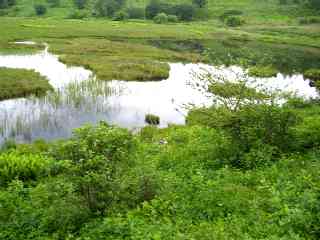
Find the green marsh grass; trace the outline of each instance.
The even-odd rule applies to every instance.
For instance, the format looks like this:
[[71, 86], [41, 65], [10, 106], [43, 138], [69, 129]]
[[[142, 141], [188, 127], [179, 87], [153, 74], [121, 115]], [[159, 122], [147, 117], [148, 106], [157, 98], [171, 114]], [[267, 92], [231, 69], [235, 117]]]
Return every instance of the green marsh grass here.
[[40, 74], [30, 70], [4, 68], [0, 68], [0, 100], [21, 97], [25, 97], [32, 94], [39, 96], [44, 95], [48, 91], [53, 89], [46, 78], [41, 76]]

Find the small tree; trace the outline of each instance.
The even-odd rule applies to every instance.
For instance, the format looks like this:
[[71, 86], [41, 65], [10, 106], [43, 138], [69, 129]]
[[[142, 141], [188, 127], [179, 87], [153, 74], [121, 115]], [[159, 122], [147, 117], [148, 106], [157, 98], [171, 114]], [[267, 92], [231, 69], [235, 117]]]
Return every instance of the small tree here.
[[274, 156], [281, 152], [288, 151], [292, 145], [292, 137], [291, 128], [297, 124], [299, 120], [298, 116], [289, 108], [280, 105], [278, 100], [288, 97], [288, 93], [281, 93], [277, 90], [271, 90], [258, 84], [256, 80], [249, 77], [247, 73], [242, 71], [231, 71], [226, 74], [215, 71], [205, 71], [204, 73], [195, 75], [197, 81], [195, 86], [200, 88], [201, 91], [209, 92], [214, 104], [209, 108], [205, 108], [192, 110], [188, 118], [189, 123], [203, 124], [215, 128], [222, 129], [230, 134], [233, 143], [235, 156], [226, 162], [237, 168], [250, 169], [268, 164], [274, 160]]
[[156, 15], [160, 13], [161, 9], [161, 4], [159, 0], [151, 0], [149, 4], [146, 8], [146, 17], [150, 19], [154, 18]]
[[74, 2], [75, 6], [79, 9], [84, 9], [87, 3], [87, 0], [74, 0]]
[[104, 17], [106, 16], [111, 17], [124, 6], [125, 2], [125, 0], [99, 0], [96, 2], [95, 9], [96, 11], [98, 16]]
[[34, 7], [35, 11], [38, 16], [43, 15], [47, 12], [47, 7], [45, 5], [41, 4], [36, 4], [38, 5], [34, 5]]
[[154, 17], [154, 22], [158, 24], [164, 24], [168, 22], [168, 17], [165, 13], [162, 13], [158, 14], [158, 15]]
[[313, 8], [317, 10], [320, 10], [320, 0], [308, 0], [308, 2], [311, 8]]
[[134, 8], [129, 8], [128, 7], [127, 12], [129, 16], [129, 18], [134, 19], [144, 19], [145, 17], [145, 10], [144, 8], [140, 8], [132, 7]]
[[0, 9], [4, 9], [8, 7], [9, 5], [7, 0], [0, 0]]
[[193, 4], [200, 8], [203, 8], [208, 4], [208, 0], [193, 0]]
[[187, 21], [191, 21], [193, 18], [195, 14], [195, 7], [193, 5], [189, 4], [181, 4], [174, 6], [173, 10], [175, 15], [177, 15], [180, 20]]

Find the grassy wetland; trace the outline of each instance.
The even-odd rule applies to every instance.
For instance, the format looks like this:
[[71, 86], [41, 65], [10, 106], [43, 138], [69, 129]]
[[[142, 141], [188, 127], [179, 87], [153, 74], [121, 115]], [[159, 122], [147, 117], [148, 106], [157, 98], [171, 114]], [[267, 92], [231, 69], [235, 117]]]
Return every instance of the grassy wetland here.
[[320, 78], [320, 0], [171, 0], [33, 0], [0, 0], [0, 240], [101, 240], [110, 239], [177, 240], [190, 239], [219, 240], [248, 239], [318, 240], [320, 235], [320, 177], [320, 105], [319, 100]]
[[39, 96], [44, 95], [47, 91], [52, 90], [52, 86], [49, 84], [48, 80], [40, 75], [40, 74], [30, 70], [16, 69], [0, 68], [0, 76], [1, 74], [0, 83], [0, 100], [3, 100], [12, 98], [25, 97], [29, 95], [34, 95]]

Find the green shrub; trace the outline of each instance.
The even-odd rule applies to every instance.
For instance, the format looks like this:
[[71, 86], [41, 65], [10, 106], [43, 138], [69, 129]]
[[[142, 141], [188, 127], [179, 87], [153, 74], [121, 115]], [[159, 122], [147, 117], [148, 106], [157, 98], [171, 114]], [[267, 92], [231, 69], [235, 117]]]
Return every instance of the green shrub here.
[[64, 159], [71, 160], [75, 162], [79, 162], [83, 159], [90, 159], [95, 156], [104, 156], [106, 160], [111, 161], [117, 161], [126, 160], [128, 156], [135, 146], [135, 142], [133, 136], [128, 130], [120, 128], [114, 126], [110, 126], [103, 122], [102, 121], [99, 125], [94, 127], [89, 125], [80, 128], [75, 130], [73, 136], [70, 140], [63, 143], [58, 142], [52, 146], [51, 152], [56, 159]]
[[299, 24], [304, 25], [311, 24], [320, 23], [320, 17], [303, 17], [298, 19]]
[[124, 5], [125, 1], [121, 0], [96, 0], [94, 8], [95, 8], [95, 12], [94, 15], [96, 15], [100, 17], [113, 17], [115, 13], [121, 10]]
[[160, 117], [152, 114], [147, 114], [145, 117], [145, 122], [152, 125], [159, 125], [160, 123]]
[[179, 22], [178, 21], [178, 17], [175, 15], [168, 15], [168, 22], [175, 23]]
[[264, 144], [277, 147], [283, 151], [288, 151], [290, 147], [290, 143], [292, 140], [291, 128], [296, 125], [299, 120], [295, 112], [285, 107], [284, 108], [277, 106], [262, 104], [263, 105], [250, 106], [243, 108], [233, 115], [228, 127], [232, 134], [234, 139], [238, 142], [239, 146], [246, 151], [260, 141]]
[[319, 80], [320, 82], [320, 69], [310, 69], [304, 72], [304, 77], [312, 80], [317, 81]]
[[12, 152], [4, 153], [0, 154], [0, 186], [3, 186], [14, 179], [18, 179], [24, 181], [36, 180], [41, 177], [46, 176], [50, 173], [50, 170], [54, 163], [52, 159], [36, 154], [20, 154], [14, 151]]
[[303, 120], [303, 122], [293, 129], [294, 140], [294, 144], [293, 148], [296, 150], [301, 151], [306, 151], [313, 148], [319, 148], [320, 146], [320, 118], [318, 117], [308, 117]]
[[75, 10], [69, 14], [67, 18], [72, 19], [83, 19], [88, 17], [88, 12], [83, 10], [75, 9], [77, 10]]
[[166, 24], [168, 21], [168, 16], [164, 13], [160, 13], [154, 17], [153, 21], [158, 24]]
[[140, 130], [139, 134], [142, 140], [145, 141], [150, 142], [148, 141], [153, 141], [155, 137], [158, 130], [158, 128], [153, 125], [150, 125], [145, 127]]
[[248, 72], [249, 76], [265, 78], [276, 77], [278, 72], [273, 66], [253, 66], [255, 67], [250, 67]]
[[[234, 156], [235, 152], [235, 148], [232, 144], [232, 139], [222, 131], [218, 129], [214, 129], [206, 127], [195, 126], [187, 127], [173, 126], [166, 130], [169, 132], [166, 139], [168, 143], [166, 157], [161, 158], [159, 165], [160, 165], [162, 169], [175, 169], [181, 171], [181, 173], [185, 173], [183, 169], [187, 172], [193, 169], [197, 169], [201, 167], [208, 169], [216, 169], [227, 165]], [[174, 155], [174, 158], [170, 157]]]
[[242, 18], [235, 16], [228, 16], [227, 18], [226, 16], [225, 22], [227, 26], [231, 27], [235, 27], [240, 26], [244, 24], [244, 20]]
[[10, 12], [6, 9], [1, 9], [0, 7], [0, 16], [5, 16]]
[[46, 14], [47, 10], [47, 7], [45, 5], [41, 4], [36, 4], [35, 6], [34, 4], [34, 9], [36, 13], [37, 16], [38, 14], [38, 16]]
[[205, 6], [208, 4], [208, 0], [193, 0], [192, 3], [198, 7], [201, 8], [207, 7]]
[[75, 6], [79, 9], [84, 9], [85, 8], [87, 4], [87, 0], [73, 0]]
[[[237, 111], [231, 111], [223, 107], [207, 109], [201, 109], [192, 111], [188, 117], [188, 123], [197, 124], [203, 124], [210, 127], [223, 130], [230, 134], [233, 143], [234, 159], [230, 158], [226, 159], [229, 165], [238, 168], [247, 168], [257, 166], [264, 166], [263, 161], [269, 163], [280, 156], [277, 155], [282, 152], [287, 152], [291, 150], [294, 143], [292, 128], [296, 126], [299, 121], [297, 114], [289, 108], [264, 104], [256, 105], [249, 105], [241, 108]], [[265, 154], [267, 159], [257, 159]], [[260, 146], [266, 146], [265, 150]]]
[[185, 21], [189, 21], [193, 20], [194, 17], [196, 12], [196, 8], [193, 5], [189, 4], [177, 4], [179, 5], [174, 5], [172, 8], [171, 13], [177, 16], [178, 16], [179, 20]]
[[128, 8], [127, 11], [128, 14], [130, 19], [144, 19], [145, 17], [145, 10], [144, 8], [132, 7], [130, 8]]
[[128, 13], [124, 11], [120, 11], [116, 13], [115, 14], [113, 18], [114, 21], [123, 21], [128, 19], [129, 17]]
[[11, 7], [16, 4], [16, 0], [0, 0], [0, 9], [5, 9]]
[[220, 17], [221, 20], [224, 21], [225, 21], [226, 18], [230, 16], [236, 16], [243, 15], [243, 12], [240, 10], [226, 10]]
[[242, 156], [238, 156], [237, 160], [233, 162], [236, 166], [241, 168], [242, 169], [256, 169], [261, 167], [265, 167], [271, 165], [275, 160], [275, 159], [279, 158], [278, 151], [277, 147], [262, 143], [257, 142], [257, 144], [256, 145], [251, 147], [249, 151], [244, 153], [243, 154]]
[[195, 8], [194, 19], [201, 20], [208, 20], [210, 17], [210, 12], [208, 8], [197, 8], [196, 10]]
[[318, 0], [307, 0], [308, 6], [313, 9], [318, 10], [320, 10], [320, 1]]
[[160, 0], [151, 0], [149, 4], [147, 5], [145, 10], [146, 16], [148, 19], [152, 19], [156, 16], [161, 13], [171, 14], [171, 7], [169, 4], [161, 2]]

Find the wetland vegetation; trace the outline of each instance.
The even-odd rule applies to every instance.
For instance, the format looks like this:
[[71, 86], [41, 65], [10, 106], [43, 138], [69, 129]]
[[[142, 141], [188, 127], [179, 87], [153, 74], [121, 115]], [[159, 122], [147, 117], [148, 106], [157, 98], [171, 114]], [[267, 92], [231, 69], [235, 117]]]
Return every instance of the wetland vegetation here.
[[172, 1], [158, 0], [143, 1], [137, 0], [0, 0], [0, 240], [27, 240], [172, 239], [212, 239], [317, 240], [320, 235], [320, 176], [320, 105], [319, 101], [320, 75], [320, 0], [176, 0]]
[[52, 90], [52, 86], [51, 86], [46, 78], [35, 72], [30, 70], [17, 69], [1, 68], [0, 66], [0, 100], [8, 99], [12, 98], [25, 97], [32, 94], [38, 96], [44, 95], [47, 91]]

